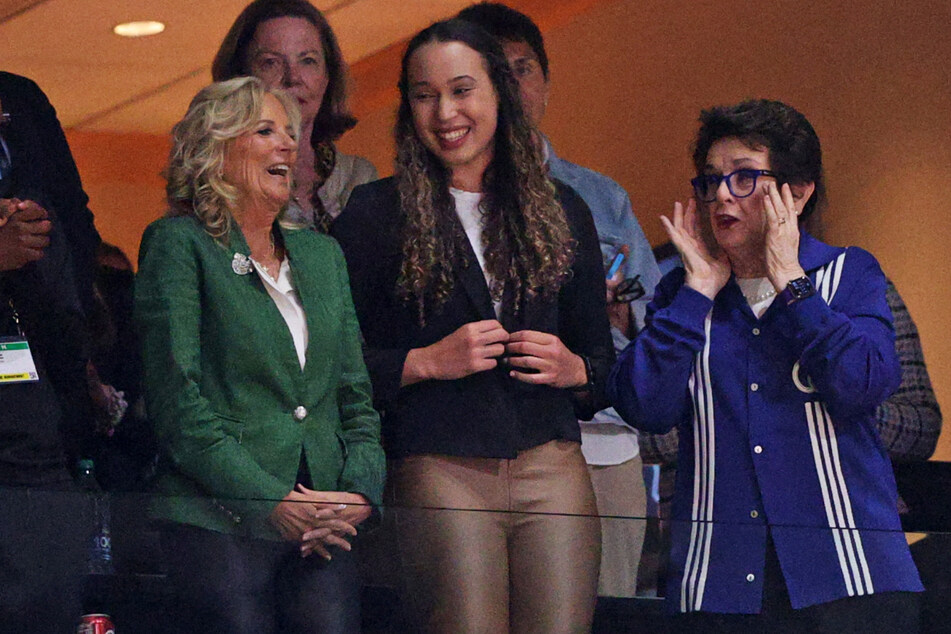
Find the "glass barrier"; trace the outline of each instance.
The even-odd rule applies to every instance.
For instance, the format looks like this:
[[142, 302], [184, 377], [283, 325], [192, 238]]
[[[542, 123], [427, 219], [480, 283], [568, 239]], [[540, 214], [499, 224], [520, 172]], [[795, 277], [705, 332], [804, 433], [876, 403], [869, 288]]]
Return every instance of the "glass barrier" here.
[[[169, 575], [169, 541], [163, 541], [162, 527], [149, 519], [149, 509], [169, 499], [135, 493], [103, 493], [0, 486], [0, 614], [3, 618], [0, 632], [73, 632], [82, 614], [108, 613], [117, 634], [181, 632], [194, 616], [183, 611]], [[565, 555], [571, 559], [579, 545], [571, 540], [602, 520], [629, 525], [645, 535], [636, 584], [628, 597], [598, 597], [594, 615], [594, 632], [680, 631], [664, 609], [671, 522], [657, 516], [605, 518], [390, 506], [376, 511], [353, 540], [353, 556], [362, 581], [362, 631], [373, 633], [419, 631], [412, 619], [417, 602], [427, 603], [418, 583], [412, 591], [407, 580], [441, 575], [452, 562], [438, 562], [435, 568], [407, 573], [408, 568], [420, 565], [431, 545], [449, 531], [478, 543], [480, 526], [487, 523], [517, 526], [546, 522], [565, 541]], [[906, 493], [907, 481], [903, 485], [903, 495], [912, 505], [904, 517], [906, 535], [926, 589], [922, 604], [922, 632], [941, 631], [951, 622], [951, 538], [946, 521], [947, 504], [934, 504], [934, 474], [917, 475], [920, 492]], [[939, 509], [930, 514], [918, 507], [923, 498]], [[233, 547], [242, 548], [248, 543], [237, 538]], [[658, 515], [664, 513], [664, 500], [661, 496]], [[262, 500], [256, 502], [269, 508], [275, 503]], [[491, 557], [488, 548], [481, 558]]]

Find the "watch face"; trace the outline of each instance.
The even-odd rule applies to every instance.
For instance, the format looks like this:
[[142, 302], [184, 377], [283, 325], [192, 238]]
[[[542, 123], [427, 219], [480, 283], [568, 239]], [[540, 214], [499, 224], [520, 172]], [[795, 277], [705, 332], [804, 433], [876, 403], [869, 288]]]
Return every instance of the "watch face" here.
[[790, 281], [787, 286], [793, 296], [797, 299], [803, 299], [810, 296], [816, 292], [813, 285], [808, 277], [802, 277]]

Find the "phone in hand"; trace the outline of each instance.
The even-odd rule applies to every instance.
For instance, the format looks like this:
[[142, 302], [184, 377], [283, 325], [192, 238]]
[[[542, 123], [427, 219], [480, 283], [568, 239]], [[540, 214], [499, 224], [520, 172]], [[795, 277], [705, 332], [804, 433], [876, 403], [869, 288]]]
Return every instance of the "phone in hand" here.
[[618, 251], [614, 258], [614, 259], [606, 274], [606, 279], [611, 279], [617, 272], [619, 270], [625, 259], [625, 255], [622, 251]]

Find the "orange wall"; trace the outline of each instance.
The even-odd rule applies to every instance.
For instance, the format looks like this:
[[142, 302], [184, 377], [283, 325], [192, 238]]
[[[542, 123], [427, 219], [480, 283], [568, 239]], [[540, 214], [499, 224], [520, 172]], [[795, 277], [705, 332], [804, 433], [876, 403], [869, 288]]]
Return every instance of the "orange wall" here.
[[[603, 4], [571, 24], [545, 34], [552, 63], [552, 98], [544, 127], [562, 155], [609, 174], [627, 188], [642, 225], [653, 243], [665, 239], [657, 215], [669, 211], [673, 200], [689, 195], [689, 148], [700, 106], [735, 102], [748, 97], [769, 97], [787, 101], [808, 115], [824, 144], [830, 206], [826, 219], [827, 239], [833, 243], [859, 245], [872, 251], [902, 293], [919, 327], [930, 372], [942, 409], [951, 414], [951, 338], [947, 333], [951, 295], [942, 289], [948, 264], [947, 241], [951, 236], [951, 116], [951, 76], [947, 62], [951, 57], [951, 4], [928, 0], [912, 5], [875, 0], [835, 3], [786, 0], [754, 4], [732, 0], [713, 3], [620, 0]], [[936, 457], [951, 459], [951, 432], [943, 435]]]
[[103, 239], [121, 247], [135, 264], [140, 238], [148, 223], [161, 216], [164, 210], [164, 180], [159, 175], [166, 162], [169, 147], [167, 137], [144, 134], [119, 134], [86, 132], [67, 130], [67, 137], [82, 178], [84, 188], [90, 199], [90, 207], [95, 215], [96, 225]]
[[[829, 242], [860, 245], [875, 253], [904, 296], [919, 327], [931, 375], [943, 410], [951, 413], [951, 338], [946, 333], [951, 300], [942, 276], [951, 260], [946, 252], [951, 230], [951, 141], [951, 76], [947, 62], [951, 57], [951, 5], [945, 1], [922, 0], [911, 5], [880, 0], [858, 0], [848, 4], [784, 0], [756, 4], [727, 0], [716, 3], [646, 0], [583, 2], [587, 10], [568, 21], [547, 17], [539, 22], [554, 25], [544, 32], [552, 68], [552, 96], [544, 127], [561, 155], [612, 176], [628, 190], [642, 226], [655, 244], [665, 239], [657, 216], [689, 194], [689, 149], [700, 107], [755, 97], [781, 98], [802, 110], [814, 124], [824, 144], [830, 203], [826, 223]], [[156, 176], [165, 158], [164, 138], [123, 138], [86, 134], [69, 134], [101, 232], [134, 255], [143, 226], [161, 213], [161, 182]], [[354, 65], [359, 126], [344, 138], [340, 148], [369, 157], [384, 176], [392, 171], [392, 128], [398, 55], [390, 54]], [[362, 99], [360, 89], [382, 74], [389, 90]], [[514, 3], [532, 14], [560, 3], [523, 0]], [[944, 434], [936, 456], [951, 461], [951, 434]]]

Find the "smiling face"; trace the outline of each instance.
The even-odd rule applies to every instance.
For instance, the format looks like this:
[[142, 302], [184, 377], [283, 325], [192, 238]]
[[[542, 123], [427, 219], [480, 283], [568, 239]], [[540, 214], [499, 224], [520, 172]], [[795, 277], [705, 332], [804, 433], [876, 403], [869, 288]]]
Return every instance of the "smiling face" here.
[[549, 83], [543, 72], [540, 61], [531, 46], [526, 41], [503, 41], [503, 49], [507, 60], [514, 76], [518, 83], [522, 106], [532, 125], [538, 127], [546, 111], [549, 93]]
[[297, 100], [305, 126], [314, 120], [320, 108], [328, 85], [329, 75], [319, 30], [307, 19], [299, 17], [280, 17], [264, 21], [256, 29], [249, 51], [248, 66], [251, 73], [265, 82], [268, 89], [282, 88]]
[[[708, 203], [700, 203], [704, 212], [709, 218], [713, 236], [717, 244], [729, 254], [761, 250], [765, 240], [766, 224], [763, 203], [763, 187], [766, 182], [776, 182], [772, 178], [763, 176], [758, 179], [753, 193], [749, 197], [737, 198], [730, 192], [725, 180], [720, 183], [716, 193], [716, 200]], [[705, 173], [723, 175], [742, 168], [771, 170], [768, 149], [762, 146], [751, 147], [736, 137], [727, 137], [714, 142], [707, 155]]]
[[287, 203], [291, 190], [291, 174], [297, 155], [297, 146], [294, 129], [282, 104], [273, 94], [266, 94], [259, 119], [251, 129], [230, 142], [225, 151], [223, 174], [225, 181], [237, 189], [239, 197], [238, 205], [264, 205], [278, 209]]
[[425, 147], [437, 157], [451, 172], [453, 186], [470, 191], [480, 191], [483, 174], [493, 158], [498, 112], [498, 98], [487, 72], [484, 60], [478, 52], [459, 42], [434, 42], [422, 46], [413, 53], [407, 68], [408, 95], [416, 133]]

